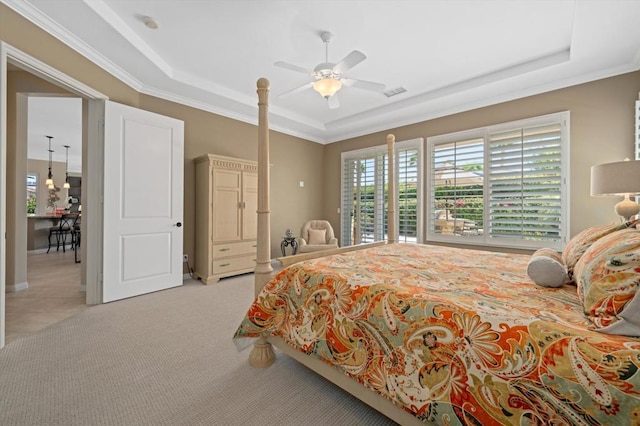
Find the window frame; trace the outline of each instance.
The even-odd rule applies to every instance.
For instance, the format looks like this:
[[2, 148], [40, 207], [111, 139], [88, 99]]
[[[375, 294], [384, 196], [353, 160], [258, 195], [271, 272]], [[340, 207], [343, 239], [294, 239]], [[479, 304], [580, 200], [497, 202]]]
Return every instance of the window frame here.
[[[382, 196], [384, 192], [384, 180], [388, 172], [387, 163], [388, 151], [387, 144], [355, 150], [341, 152], [341, 191], [340, 200], [341, 246], [347, 246], [344, 240], [346, 229], [350, 225], [346, 223], [346, 211], [348, 206], [345, 206], [345, 161], [366, 159], [376, 157], [376, 171], [381, 173], [375, 175], [376, 189], [376, 198], [374, 202], [377, 207], [374, 213], [374, 221], [375, 225], [374, 240], [386, 239], [388, 235], [384, 234], [384, 226], [387, 216], [387, 212], [385, 208], [386, 202]], [[424, 151], [424, 138], [415, 138], [394, 143], [395, 174], [397, 179], [399, 171], [399, 151], [417, 149], [416, 206], [416, 242], [423, 243], [424, 209], [423, 195], [424, 191], [424, 169], [423, 165]], [[395, 227], [399, 230], [399, 185], [395, 185], [395, 190], [396, 210], [397, 210]], [[384, 217], [378, 217], [381, 211]], [[399, 234], [397, 239], [401, 239]]]
[[[570, 226], [570, 190], [569, 185], [570, 167], [570, 111], [564, 111], [494, 125], [435, 136], [427, 138], [426, 179], [425, 200], [426, 198], [425, 215], [426, 241], [453, 244], [524, 249], [535, 249], [545, 247], [561, 250], [566, 242]], [[490, 162], [489, 153], [489, 140], [491, 134], [512, 130], [552, 124], [560, 123], [561, 130], [560, 179], [560, 198], [561, 202], [560, 223], [560, 236], [558, 241], [513, 239], [497, 238], [491, 236], [489, 232], [485, 232], [481, 235], [445, 235], [435, 232], [433, 213], [434, 188], [432, 180], [433, 174], [431, 169], [434, 159], [434, 149], [438, 145], [478, 138], [483, 138], [483, 195], [483, 217], [484, 227], [487, 228], [490, 222], [489, 193], [489, 184], [488, 173]]]

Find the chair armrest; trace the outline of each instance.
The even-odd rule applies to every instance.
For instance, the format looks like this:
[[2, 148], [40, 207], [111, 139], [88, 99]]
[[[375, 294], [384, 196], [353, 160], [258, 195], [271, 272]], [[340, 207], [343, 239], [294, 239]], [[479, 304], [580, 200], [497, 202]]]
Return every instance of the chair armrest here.
[[303, 238], [301, 237], [299, 237], [295, 240], [297, 240], [298, 244], [299, 247], [307, 245], [307, 241]]
[[335, 238], [331, 238], [329, 242], [328, 243], [328, 244], [333, 245], [338, 245], [338, 241], [337, 238], [333, 237]]

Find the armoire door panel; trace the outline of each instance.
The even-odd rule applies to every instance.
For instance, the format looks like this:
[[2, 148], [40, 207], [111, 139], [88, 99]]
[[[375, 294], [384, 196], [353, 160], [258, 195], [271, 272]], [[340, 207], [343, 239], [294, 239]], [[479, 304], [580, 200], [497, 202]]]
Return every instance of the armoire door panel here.
[[242, 185], [243, 183], [243, 195], [242, 224], [243, 225], [242, 234], [243, 239], [257, 239], [257, 211], [258, 205], [257, 201], [258, 195], [258, 181], [256, 173], [246, 172], [243, 175]]
[[213, 230], [213, 241], [231, 241], [241, 239], [241, 218], [239, 206], [241, 202], [240, 195], [240, 191], [231, 189], [214, 188], [214, 207], [213, 222], [212, 226]]

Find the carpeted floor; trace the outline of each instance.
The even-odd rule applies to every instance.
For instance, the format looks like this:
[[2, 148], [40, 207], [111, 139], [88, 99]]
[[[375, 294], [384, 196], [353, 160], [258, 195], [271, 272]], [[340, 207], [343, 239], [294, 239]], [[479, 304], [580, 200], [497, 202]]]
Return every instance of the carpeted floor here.
[[188, 281], [182, 287], [89, 308], [77, 315], [29, 336], [18, 339], [0, 350], [0, 425], [16, 425], [375, 425], [390, 425], [391, 421], [286, 356], [279, 354], [276, 363], [268, 369], [253, 369], [248, 364], [248, 349], [239, 353], [231, 338], [253, 296], [253, 275], [249, 274], [205, 286], [198, 282]]

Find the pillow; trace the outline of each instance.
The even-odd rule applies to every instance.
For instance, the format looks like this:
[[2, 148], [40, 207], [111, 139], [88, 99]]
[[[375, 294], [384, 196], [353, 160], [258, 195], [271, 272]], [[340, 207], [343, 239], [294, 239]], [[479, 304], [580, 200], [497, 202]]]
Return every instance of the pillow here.
[[637, 219], [620, 224], [614, 223], [615, 224], [604, 225], [588, 228], [579, 233], [568, 241], [562, 253], [562, 259], [567, 269], [569, 280], [575, 282], [573, 278], [574, 274], [574, 269], [576, 264], [587, 249], [596, 241], [603, 237], [619, 230], [625, 229], [635, 225], [638, 221]]
[[596, 241], [583, 255], [576, 265], [574, 273], [578, 288], [578, 295], [583, 305], [584, 312], [592, 322], [596, 330], [605, 333], [632, 336], [640, 336], [640, 298], [638, 288], [640, 284], [640, 231], [632, 228], [612, 233]]
[[538, 285], [546, 287], [559, 287], [568, 282], [568, 275], [567, 270], [562, 260], [561, 254], [552, 249], [542, 248], [533, 253], [529, 261], [527, 268], [527, 273], [532, 280]]
[[326, 229], [309, 229], [309, 240], [308, 244], [313, 245], [326, 244]]

